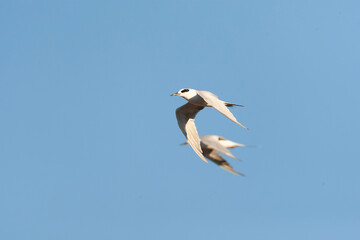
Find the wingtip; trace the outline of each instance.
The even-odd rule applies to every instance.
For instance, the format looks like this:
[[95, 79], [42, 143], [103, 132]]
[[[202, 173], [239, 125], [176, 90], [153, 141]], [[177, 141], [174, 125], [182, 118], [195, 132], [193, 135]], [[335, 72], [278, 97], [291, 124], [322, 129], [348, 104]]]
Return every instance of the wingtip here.
[[201, 152], [197, 153], [199, 152], [196, 152], [201, 159], [205, 162], [208, 163], [208, 162], [205, 158], [202, 153], [202, 149]]
[[227, 170], [230, 172], [234, 174], [235, 175], [236, 175], [240, 176], [245, 177], [245, 175], [241, 173], [234, 170]]
[[236, 175], [240, 176], [245, 177], [245, 175], [239, 172], [233, 171], [231, 172], [234, 173]]
[[208, 163], [208, 162], [203, 155], [200, 155], [198, 154], [201, 159], [206, 163]]
[[238, 122], [237, 121], [238, 125], [239, 125], [244, 128], [244, 129], [249, 130], [249, 128], [245, 126]]

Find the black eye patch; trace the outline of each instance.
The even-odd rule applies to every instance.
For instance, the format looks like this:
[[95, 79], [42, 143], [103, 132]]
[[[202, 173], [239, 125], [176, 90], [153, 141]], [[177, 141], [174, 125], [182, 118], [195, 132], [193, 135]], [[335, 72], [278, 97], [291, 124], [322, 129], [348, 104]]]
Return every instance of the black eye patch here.
[[184, 89], [180, 92], [183, 93], [188, 92], [190, 90], [188, 89]]

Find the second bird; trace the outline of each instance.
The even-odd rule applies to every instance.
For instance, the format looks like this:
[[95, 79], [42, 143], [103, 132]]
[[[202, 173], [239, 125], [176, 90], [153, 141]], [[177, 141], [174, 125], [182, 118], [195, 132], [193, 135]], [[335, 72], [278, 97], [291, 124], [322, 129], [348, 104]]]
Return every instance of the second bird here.
[[[235, 171], [233, 168], [219, 153], [221, 153], [234, 159], [240, 160], [239, 159], [232, 155], [228, 148], [243, 147], [247, 147], [246, 145], [234, 142], [219, 136], [215, 135], [206, 135], [204, 136], [200, 136], [201, 144], [202, 151], [204, 156], [225, 170], [226, 170], [237, 175], [244, 176], [244, 174]], [[181, 144], [183, 145], [188, 144], [188, 142]]]

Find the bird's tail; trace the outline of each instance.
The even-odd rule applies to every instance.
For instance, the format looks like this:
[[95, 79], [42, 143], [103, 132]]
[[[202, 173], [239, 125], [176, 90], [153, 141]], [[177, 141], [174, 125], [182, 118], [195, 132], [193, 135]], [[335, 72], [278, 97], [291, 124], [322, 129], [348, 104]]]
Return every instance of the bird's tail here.
[[241, 105], [229, 103], [225, 102], [225, 105], [229, 107], [233, 107], [235, 106], [242, 107], [246, 107], [243, 105]]

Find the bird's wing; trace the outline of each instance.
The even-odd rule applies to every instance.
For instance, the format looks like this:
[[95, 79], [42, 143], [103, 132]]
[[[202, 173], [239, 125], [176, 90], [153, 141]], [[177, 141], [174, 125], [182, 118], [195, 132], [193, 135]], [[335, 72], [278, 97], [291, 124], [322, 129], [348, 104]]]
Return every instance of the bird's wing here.
[[246, 129], [249, 129], [243, 125], [237, 121], [237, 120], [235, 117], [225, 105], [225, 102], [221, 100], [219, 100], [217, 96], [210, 92], [206, 91], [197, 91], [198, 95], [202, 98], [211, 106], [217, 110], [231, 120]]
[[231, 158], [239, 160], [239, 159], [234, 156], [227, 148], [223, 146], [219, 140], [219, 136], [213, 135], [207, 135], [203, 136], [200, 136], [200, 138], [201, 142], [207, 146], [209, 148], [215, 149], [217, 151], [222, 153], [227, 156], [231, 157]]
[[186, 103], [186, 104], [180, 107], [176, 110], [176, 115], [179, 127], [187, 139], [189, 144], [202, 160], [204, 160], [207, 164], [207, 160], [203, 156], [200, 144], [200, 139], [198, 135], [195, 123], [195, 118], [197, 113], [205, 107], [199, 106], [197, 106], [190, 103]]
[[216, 150], [207, 148], [203, 148], [203, 152], [204, 156], [219, 166], [225, 170], [226, 170], [237, 175], [244, 176], [244, 174], [240, 173], [235, 171], [229, 163], [223, 158], [222, 157]]
[[219, 136], [219, 141], [221, 145], [227, 148], [243, 147], [247, 147], [247, 145], [238, 143], [236, 142], [231, 141], [227, 139], [220, 137]]

